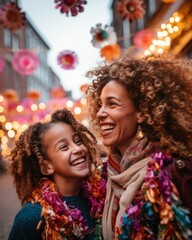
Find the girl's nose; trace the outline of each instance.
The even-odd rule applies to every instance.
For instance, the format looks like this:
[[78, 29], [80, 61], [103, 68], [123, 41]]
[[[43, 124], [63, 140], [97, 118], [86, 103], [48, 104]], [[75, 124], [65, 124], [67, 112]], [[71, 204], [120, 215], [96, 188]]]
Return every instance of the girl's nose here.
[[82, 153], [83, 149], [82, 151], [82, 146], [81, 148], [82, 144], [80, 147], [80, 145], [73, 144], [75, 145], [72, 147], [72, 149], [71, 153], [75, 154], [80, 153]]

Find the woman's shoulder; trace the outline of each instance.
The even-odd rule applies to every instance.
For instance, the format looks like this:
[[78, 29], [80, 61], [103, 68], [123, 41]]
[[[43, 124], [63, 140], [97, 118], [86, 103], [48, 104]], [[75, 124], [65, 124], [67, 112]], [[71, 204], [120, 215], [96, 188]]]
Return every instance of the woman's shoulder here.
[[172, 161], [167, 164], [165, 166], [171, 178], [171, 179], [177, 188], [179, 192], [183, 205], [189, 208], [192, 213], [192, 193], [191, 189], [192, 183], [192, 162], [189, 160], [185, 160], [177, 157], [173, 157]]

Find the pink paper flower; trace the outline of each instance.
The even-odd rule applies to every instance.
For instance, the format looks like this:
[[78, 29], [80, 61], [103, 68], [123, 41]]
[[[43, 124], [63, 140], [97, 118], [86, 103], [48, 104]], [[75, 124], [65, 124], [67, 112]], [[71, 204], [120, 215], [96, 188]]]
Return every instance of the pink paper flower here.
[[117, 8], [116, 10], [118, 14], [121, 14], [123, 19], [129, 19], [130, 22], [133, 22], [135, 18], [139, 19], [142, 18], [143, 14], [145, 13], [144, 4], [143, 0], [120, 0], [120, 1], [117, 6]]
[[17, 30], [21, 28], [25, 25], [25, 13], [19, 11], [21, 10], [15, 3], [11, 2], [8, 2], [10, 3], [6, 3], [3, 7], [0, 8], [0, 21], [3, 25], [5, 27], [11, 30], [12, 31]]
[[78, 58], [75, 52], [68, 50], [64, 50], [66, 51], [63, 51], [58, 55], [57, 60], [58, 63], [61, 67], [62, 68], [67, 70], [72, 69], [73, 69], [77, 66], [78, 62]]
[[27, 50], [21, 50], [14, 54], [12, 61], [12, 65], [15, 71], [16, 71], [23, 75], [29, 75], [33, 74], [33, 73], [37, 68], [39, 64], [39, 61], [37, 56], [33, 51]]
[[106, 45], [111, 44], [115, 44], [117, 41], [117, 36], [114, 30], [114, 28], [107, 25], [106, 24], [103, 28], [101, 23], [98, 24], [97, 23], [95, 29], [93, 26], [91, 29], [91, 31], [90, 31], [93, 37], [92, 41], [91, 41], [94, 47], [101, 48], [105, 46]]
[[0, 73], [3, 71], [4, 67], [4, 60], [1, 56], [0, 58]]
[[71, 16], [75, 16], [79, 13], [83, 12], [84, 11], [84, 7], [81, 5], [86, 4], [87, 4], [87, 1], [83, 0], [55, 0], [56, 5], [56, 9], [60, 9], [60, 11], [63, 15], [64, 12], [68, 17], [69, 13], [71, 13]]
[[133, 40], [134, 45], [138, 48], [144, 49], [148, 48], [151, 44], [153, 39], [155, 38], [155, 34], [154, 32], [150, 30], [145, 29], [140, 31], [139, 31], [134, 35]]

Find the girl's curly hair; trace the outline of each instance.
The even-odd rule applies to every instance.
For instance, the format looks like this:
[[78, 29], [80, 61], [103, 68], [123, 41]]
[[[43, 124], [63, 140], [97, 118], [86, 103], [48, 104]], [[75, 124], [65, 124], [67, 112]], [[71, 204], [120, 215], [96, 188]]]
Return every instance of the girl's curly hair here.
[[45, 132], [55, 123], [59, 122], [63, 122], [70, 125], [79, 135], [83, 143], [87, 148], [90, 156], [90, 160], [93, 164], [98, 165], [97, 150], [97, 142], [94, 136], [85, 126], [78, 122], [70, 111], [66, 109], [57, 110], [53, 113], [49, 122], [39, 122], [29, 126], [24, 132], [22, 132], [18, 140], [16, 141], [15, 146], [8, 157], [9, 163], [8, 168], [9, 172], [13, 175], [15, 186], [16, 184], [16, 190], [20, 200], [23, 205], [31, 196], [33, 190], [38, 184], [41, 178], [46, 177], [41, 173], [40, 166], [45, 159], [49, 159], [46, 152], [46, 147], [45, 147], [42, 139]]
[[129, 50], [124, 52], [121, 56], [110, 64], [104, 64], [88, 72], [86, 76], [92, 79], [92, 83], [87, 93], [89, 115], [95, 131], [99, 133], [98, 122], [96, 115], [99, 109], [99, 105], [98, 104], [100, 95], [103, 88], [109, 81], [114, 80], [122, 83], [132, 99], [137, 110], [139, 111], [140, 115], [144, 117], [144, 121], [141, 125], [142, 129], [150, 141], [158, 141], [163, 149], [170, 150], [172, 153], [184, 158], [191, 158], [192, 150], [192, 65], [192, 61], [186, 58], [179, 56], [175, 57], [170, 55], [151, 56], [140, 58], [135, 58], [131, 56]]

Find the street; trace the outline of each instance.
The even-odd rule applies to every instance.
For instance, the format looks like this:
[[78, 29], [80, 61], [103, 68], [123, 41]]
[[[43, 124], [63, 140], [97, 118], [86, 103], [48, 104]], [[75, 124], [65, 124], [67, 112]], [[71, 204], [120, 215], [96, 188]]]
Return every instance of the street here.
[[12, 177], [8, 174], [5, 172], [0, 172], [0, 195], [1, 193], [0, 202], [0, 239], [3, 240], [7, 240], [10, 229], [12, 225], [13, 220], [16, 214], [20, 208], [21, 207], [20, 202], [16, 193], [15, 186], [14, 188]]

